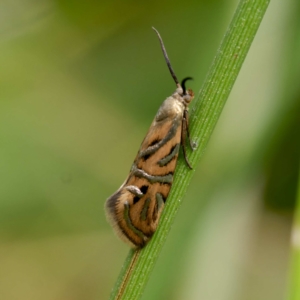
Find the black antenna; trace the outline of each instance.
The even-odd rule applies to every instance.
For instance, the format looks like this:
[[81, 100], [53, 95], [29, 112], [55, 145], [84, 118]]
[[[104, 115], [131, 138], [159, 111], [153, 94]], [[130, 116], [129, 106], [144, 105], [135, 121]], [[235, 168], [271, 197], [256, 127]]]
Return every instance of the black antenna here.
[[183, 79], [181, 83], [181, 86], [183, 90], [183, 94], [186, 95], [186, 91], [185, 82], [189, 80], [193, 80], [193, 78], [191, 77], [187, 77]]
[[179, 81], [178, 80], [171, 65], [170, 61], [167, 54], [163, 41], [158, 31], [153, 27], [152, 28], [156, 33], [159, 39], [163, 53], [164, 56], [168, 67], [172, 77], [173, 77], [174, 80], [177, 86], [180, 87]]

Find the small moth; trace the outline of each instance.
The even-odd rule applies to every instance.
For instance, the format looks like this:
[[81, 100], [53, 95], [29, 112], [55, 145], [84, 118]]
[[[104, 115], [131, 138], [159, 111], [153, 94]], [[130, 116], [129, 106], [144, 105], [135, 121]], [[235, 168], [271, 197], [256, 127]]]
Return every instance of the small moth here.
[[134, 248], [142, 248], [149, 240], [156, 230], [160, 216], [168, 196], [172, 184], [174, 171], [176, 166], [179, 150], [181, 144], [183, 150], [183, 154], [188, 167], [192, 169], [186, 155], [186, 137], [188, 137], [191, 148], [193, 148], [190, 138], [188, 124], [188, 106], [194, 97], [194, 92], [190, 89], [186, 90], [185, 83], [190, 77], [183, 79], [182, 84], [179, 83], [173, 70], [161, 37], [157, 30], [153, 28], [159, 39], [163, 53], [168, 67], [177, 87], [176, 91], [162, 103], [151, 125], [147, 134], [142, 143], [132, 166], [128, 177], [119, 189], [111, 196], [106, 201], [105, 207], [107, 218], [120, 238]]

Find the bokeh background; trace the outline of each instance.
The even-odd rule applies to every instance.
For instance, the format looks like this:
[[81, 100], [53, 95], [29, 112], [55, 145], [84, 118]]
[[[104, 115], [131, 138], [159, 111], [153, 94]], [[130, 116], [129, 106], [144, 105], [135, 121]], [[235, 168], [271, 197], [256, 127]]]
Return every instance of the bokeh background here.
[[[157, 38], [150, 26], [155, 26], [161, 34], [178, 77], [192, 76], [195, 80], [189, 84], [198, 93], [237, 5], [237, 0], [135, 1], [2, 0], [0, 7], [0, 300], [56, 300], [107, 299], [129, 248], [116, 238], [106, 221], [103, 209], [105, 199], [119, 187], [126, 177], [140, 144], [160, 103], [176, 89], [164, 61]], [[180, 211], [142, 299], [271, 300], [284, 299], [288, 288], [290, 234], [296, 191], [299, 161], [300, 63], [299, 0], [272, 0], [266, 14], [201, 162], [198, 167]]]

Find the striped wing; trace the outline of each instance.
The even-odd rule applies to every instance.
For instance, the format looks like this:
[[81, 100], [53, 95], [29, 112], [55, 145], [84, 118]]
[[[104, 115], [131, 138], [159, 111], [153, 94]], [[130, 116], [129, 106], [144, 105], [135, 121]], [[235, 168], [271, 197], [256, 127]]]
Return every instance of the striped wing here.
[[181, 139], [182, 119], [182, 112], [171, 115], [173, 117], [167, 116], [158, 120], [157, 115], [153, 122], [140, 148], [127, 179], [118, 191], [107, 200], [107, 209], [109, 217], [115, 228], [119, 236], [125, 241], [135, 247], [143, 247], [151, 237], [155, 231], [163, 208], [172, 184], [174, 171], [176, 166]]

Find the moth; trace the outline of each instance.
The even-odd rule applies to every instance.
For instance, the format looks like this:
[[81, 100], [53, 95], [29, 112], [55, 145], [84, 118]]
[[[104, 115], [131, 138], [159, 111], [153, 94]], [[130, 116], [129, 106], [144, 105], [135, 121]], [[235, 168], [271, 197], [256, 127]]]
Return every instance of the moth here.
[[157, 30], [153, 28], [157, 35], [168, 67], [177, 87], [174, 93], [163, 102], [158, 111], [142, 143], [126, 180], [116, 192], [106, 200], [105, 206], [107, 218], [120, 238], [134, 248], [140, 248], [144, 247], [156, 230], [163, 209], [172, 185], [174, 172], [176, 165], [180, 146], [182, 146], [184, 157], [188, 167], [192, 169], [186, 154], [186, 143], [188, 137], [191, 148], [193, 149], [192, 143], [190, 138], [188, 122], [188, 106], [194, 97], [194, 92], [190, 89], [186, 89], [185, 85], [186, 81], [193, 78], [187, 77], [180, 84], [174, 72], [167, 54], [162, 38]]

